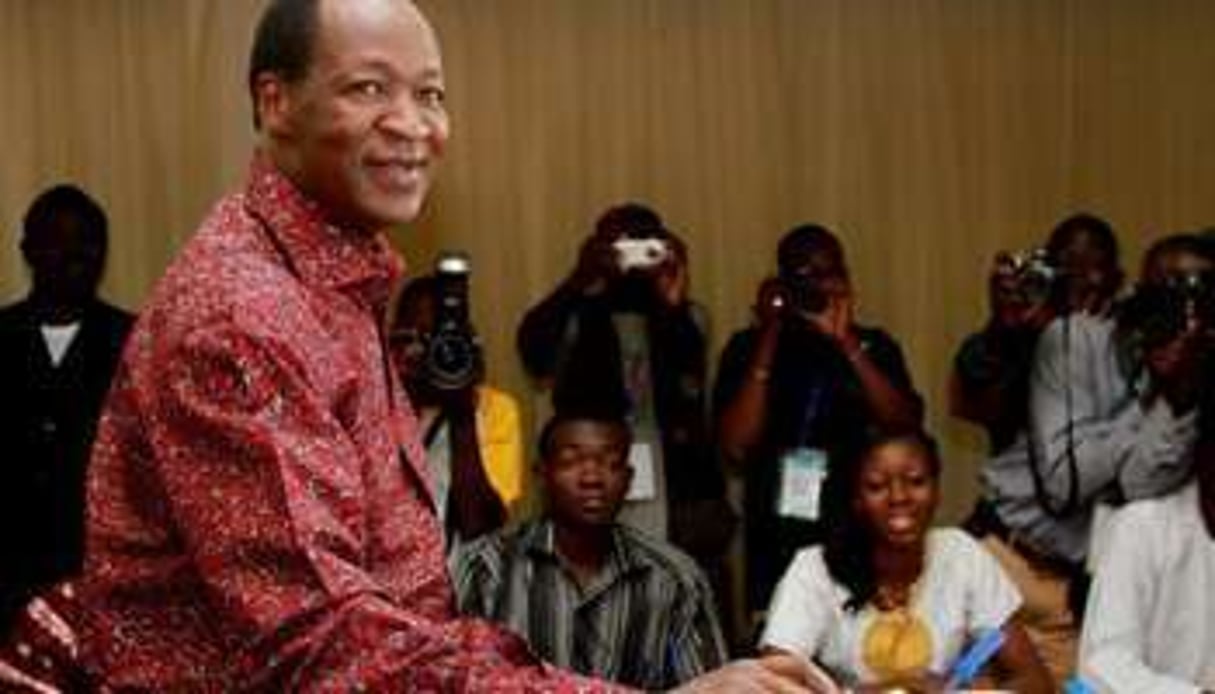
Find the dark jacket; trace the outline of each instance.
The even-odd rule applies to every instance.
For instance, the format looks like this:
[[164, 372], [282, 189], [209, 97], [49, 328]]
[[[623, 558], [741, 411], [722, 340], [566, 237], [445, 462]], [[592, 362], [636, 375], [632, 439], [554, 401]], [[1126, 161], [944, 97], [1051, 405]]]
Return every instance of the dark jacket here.
[[58, 368], [53, 367], [37, 320], [27, 301], [0, 309], [0, 474], [0, 621], [7, 616], [4, 611], [18, 608], [31, 593], [78, 572], [82, 562], [86, 467], [99, 416], [124, 340], [134, 320], [130, 314], [97, 300], [85, 310], [80, 328]]

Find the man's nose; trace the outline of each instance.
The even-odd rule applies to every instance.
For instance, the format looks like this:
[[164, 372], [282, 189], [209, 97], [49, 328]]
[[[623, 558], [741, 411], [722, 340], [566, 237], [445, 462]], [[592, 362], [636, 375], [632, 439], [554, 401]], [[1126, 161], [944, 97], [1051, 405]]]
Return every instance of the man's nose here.
[[607, 462], [596, 456], [587, 456], [583, 461], [579, 469], [579, 482], [587, 486], [596, 485], [601, 485], [606, 478]]
[[423, 105], [419, 103], [412, 92], [405, 92], [392, 101], [385, 112], [379, 120], [380, 127], [396, 136], [407, 139], [421, 139], [429, 136], [435, 126]]
[[891, 484], [890, 491], [890, 498], [893, 503], [903, 503], [909, 498], [909, 494], [906, 484], [901, 482], [896, 481]]

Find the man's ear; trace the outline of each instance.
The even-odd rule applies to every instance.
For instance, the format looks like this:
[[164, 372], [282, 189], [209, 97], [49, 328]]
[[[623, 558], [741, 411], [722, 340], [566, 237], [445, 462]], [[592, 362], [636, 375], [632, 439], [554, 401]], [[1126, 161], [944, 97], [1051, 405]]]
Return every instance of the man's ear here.
[[253, 89], [255, 107], [261, 130], [271, 136], [281, 136], [289, 133], [291, 126], [292, 103], [290, 86], [279, 76], [271, 72], [263, 72], [255, 77]]

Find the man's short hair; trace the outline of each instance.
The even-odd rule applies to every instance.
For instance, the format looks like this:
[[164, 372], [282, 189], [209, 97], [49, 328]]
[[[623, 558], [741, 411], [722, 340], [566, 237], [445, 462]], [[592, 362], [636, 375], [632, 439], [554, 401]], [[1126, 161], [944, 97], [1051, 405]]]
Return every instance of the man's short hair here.
[[1117, 263], [1119, 256], [1119, 247], [1115, 232], [1108, 221], [1091, 213], [1080, 212], [1063, 219], [1052, 229], [1046, 244], [1047, 255], [1056, 260], [1077, 236], [1087, 235], [1098, 249], [1113, 263]]
[[777, 264], [782, 273], [793, 271], [814, 253], [825, 250], [836, 254], [843, 260], [843, 246], [837, 236], [824, 226], [817, 224], [802, 224], [788, 231], [779, 241], [777, 249]]
[[26, 213], [23, 222], [23, 242], [30, 239], [46, 227], [56, 215], [66, 213], [72, 215], [80, 221], [85, 232], [103, 249], [108, 245], [108, 218], [101, 206], [91, 197], [79, 187], [69, 184], [59, 184], [40, 193], [31, 204]]
[[636, 202], [628, 202], [608, 208], [598, 219], [595, 226], [596, 235], [623, 233], [630, 236], [663, 238], [669, 234], [660, 215], [650, 207]]
[[554, 414], [543, 426], [539, 436], [538, 445], [541, 466], [547, 464], [555, 452], [555, 441], [556, 433], [561, 426], [573, 422], [591, 422], [609, 425], [620, 430], [624, 434], [625, 440], [624, 444], [627, 449], [632, 443], [632, 431], [625, 417], [611, 412], [607, 409], [600, 410], [591, 408], [574, 411], [565, 411]]
[[1142, 267], [1145, 271], [1159, 261], [1164, 256], [1174, 254], [1184, 254], [1206, 259], [1209, 262], [1215, 263], [1215, 248], [1210, 241], [1196, 233], [1182, 232], [1163, 237], [1150, 245], [1144, 254]]
[[297, 82], [306, 76], [311, 65], [315, 40], [319, 24], [319, 0], [271, 0], [259, 20], [250, 57], [247, 79], [252, 101], [254, 127], [260, 129], [260, 117], [257, 111], [256, 81], [259, 75], [265, 72], [274, 73], [288, 83]]

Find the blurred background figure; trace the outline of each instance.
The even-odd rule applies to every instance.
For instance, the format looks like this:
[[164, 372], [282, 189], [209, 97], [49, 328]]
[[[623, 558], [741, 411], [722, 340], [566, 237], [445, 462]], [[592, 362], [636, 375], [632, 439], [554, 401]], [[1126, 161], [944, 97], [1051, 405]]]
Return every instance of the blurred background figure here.
[[1060, 222], [1048, 244], [1048, 260], [1057, 271], [1055, 315], [1039, 335], [1029, 368], [1025, 424], [1012, 443], [988, 460], [981, 470], [982, 498], [965, 525], [986, 543], [1027, 599], [1025, 626], [1058, 684], [1075, 671], [1077, 644], [1088, 582], [1088, 562], [1101, 551], [1104, 510], [1130, 499], [1147, 498], [1170, 492], [1186, 480], [1195, 432], [1195, 409], [1206, 333], [1179, 294], [1166, 289], [1190, 274], [1211, 268], [1204, 246], [1193, 235], [1164, 238], [1148, 251], [1133, 298], [1115, 302], [1122, 276], [1115, 233], [1107, 222], [1091, 215], [1079, 215]]
[[446, 532], [448, 553], [461, 543], [501, 527], [523, 495], [525, 474], [518, 404], [509, 394], [485, 384], [484, 361], [468, 305], [469, 259], [461, 254], [444, 254], [437, 260], [435, 273], [411, 280], [401, 292], [389, 340], [398, 370], [419, 420], [436, 499]]
[[83, 551], [85, 473], [100, 411], [133, 316], [101, 300], [96, 293], [105, 268], [108, 239], [108, 221], [104, 210], [86, 193], [73, 185], [58, 185], [39, 194], [25, 214], [20, 246], [31, 276], [31, 290], [21, 302], [0, 309], [0, 444], [5, 448], [0, 463], [0, 628], [6, 632], [12, 619], [35, 592], [74, 575], [81, 567]]
[[881, 329], [858, 325], [854, 320], [855, 299], [841, 242], [832, 232], [818, 225], [802, 225], [786, 233], [777, 249], [778, 276], [762, 281], [755, 304], [756, 324], [733, 335], [722, 353], [714, 394], [719, 443], [727, 458], [743, 466], [746, 477], [746, 577], [748, 608], [756, 619], [767, 606], [772, 588], [798, 548], [823, 540], [822, 517], [833, 500], [822, 485], [835, 464], [830, 452], [856, 445], [874, 432], [911, 432], [919, 428], [923, 408], [897, 341]]
[[1123, 279], [1117, 263], [1117, 246], [1107, 222], [1084, 212], [1064, 219], [1052, 231], [1044, 247], [997, 254], [988, 281], [989, 318], [983, 329], [965, 338], [955, 357], [949, 392], [951, 414], [985, 428], [993, 456], [1008, 447], [1024, 432], [1028, 410], [1029, 375], [1039, 335], [1055, 317], [1077, 311], [1099, 315], [1107, 313]]

